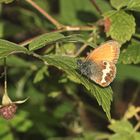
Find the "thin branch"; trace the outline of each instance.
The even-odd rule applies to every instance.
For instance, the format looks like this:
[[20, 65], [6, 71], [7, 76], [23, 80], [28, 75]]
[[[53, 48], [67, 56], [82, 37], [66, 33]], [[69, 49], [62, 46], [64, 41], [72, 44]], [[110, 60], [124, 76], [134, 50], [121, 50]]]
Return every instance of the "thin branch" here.
[[[100, 23], [101, 22], [96, 22], [95, 25], [83, 26], [74, 26], [64, 25], [60, 23], [56, 20], [50, 15], [40, 7], [34, 2], [31, 0], [26, 0], [26, 2], [28, 2], [30, 4], [43, 15], [55, 26], [56, 26], [57, 29], [50, 32], [50, 33], [53, 32], [59, 32], [74, 31], [92, 31], [98, 28], [97, 27], [97, 26], [101, 26]], [[19, 44], [19, 45], [24, 46], [28, 45], [29, 43], [33, 41], [36, 37], [39, 37], [37, 36], [32, 38], [31, 38], [24, 41], [20, 43]], [[77, 55], [81, 53], [86, 47], [87, 46], [83, 46], [80, 51]]]
[[4, 93], [7, 94], [7, 71], [6, 58], [4, 58]]
[[92, 25], [93, 26], [70, 26], [64, 25], [60, 23], [45, 11], [34, 2], [31, 0], [25, 0], [30, 4], [36, 9], [49, 20], [52, 24], [56, 26], [57, 30], [56, 29], [57, 32], [68, 31], [82, 31], [80, 30], [84, 31], [88, 31], [93, 30], [97, 27]]
[[19, 45], [24, 47], [25, 46], [32, 42], [34, 39], [38, 37], [38, 36], [34, 37], [28, 39], [24, 41], [19, 43]]
[[139, 121], [140, 119], [139, 115], [137, 113], [134, 115], [137, 121]]
[[52, 24], [56, 26], [57, 29], [59, 29], [63, 27], [63, 25], [61, 24], [51, 16], [45, 11], [34, 2], [31, 0], [25, 0], [30, 4], [36, 9], [49, 20]]
[[[65, 26], [61, 29], [54, 30], [50, 32], [47, 33], [58, 32], [63, 32], [70, 31], [68, 32], [73, 31], [92, 31], [98, 28], [94, 25], [92, 26]], [[32, 42], [35, 38], [39, 37], [39, 35], [36, 36], [31, 38], [24, 41], [20, 43], [19, 44], [19, 45], [24, 46], [25, 46]]]
[[[74, 56], [75, 57], [79, 56], [86, 48], [88, 45], [86, 44], [84, 44], [77, 52]], [[90, 37], [87, 41], [87, 42], [91, 42], [93, 39], [93, 37]]]
[[100, 14], [102, 15], [102, 11], [96, 3], [95, 0], [90, 0], [91, 2], [99, 13]]
[[98, 27], [94, 25], [90, 26], [65, 26], [63, 27], [63, 31], [92, 31]]
[[131, 132], [136, 132], [140, 127], [140, 121], [139, 121], [134, 128], [135, 129]]

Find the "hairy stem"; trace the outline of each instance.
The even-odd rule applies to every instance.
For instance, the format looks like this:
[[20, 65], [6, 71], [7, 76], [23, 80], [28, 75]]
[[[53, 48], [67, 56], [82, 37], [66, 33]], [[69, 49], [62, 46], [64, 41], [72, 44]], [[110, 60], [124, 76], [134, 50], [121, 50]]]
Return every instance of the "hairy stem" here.
[[40, 7], [34, 2], [31, 0], [25, 0], [36, 9], [49, 20], [52, 24], [56, 26], [57, 29], [59, 29], [63, 27], [63, 25], [62, 25], [50, 15]]
[[[27, 2], [31, 5], [43, 15], [55, 26], [56, 26], [56, 30], [50, 31], [53, 32], [60, 32], [75, 31], [92, 31], [97, 29], [97, 26], [102, 26], [98, 20], [95, 24], [96, 25], [92, 25], [78, 26], [74, 26], [64, 25], [60, 23], [45, 11], [34, 2], [32, 1], [34, 0], [26, 0], [26, 2]], [[32, 38], [31, 38], [24, 41], [20, 43], [19, 44], [19, 45], [24, 46], [28, 45], [31, 42], [37, 37], [39, 36], [37, 36]], [[79, 51], [77, 52], [76, 56], [78, 56], [86, 47], [86, 45], [83, 45]], [[101, 11], [93, 0], [93, 4], [94, 2], [96, 6], [95, 6], [97, 10], [98, 8], [98, 12], [99, 10], [101, 14]]]
[[60, 23], [45, 11], [34, 2], [31, 0], [25, 0], [30, 4], [43, 15], [54, 25], [55, 25], [57, 29], [56, 32], [71, 31], [81, 31], [79, 30], [86, 31], [90, 31], [95, 29], [97, 27], [95, 25], [87, 26], [70, 26], [64, 25]]
[[[85, 44], [82, 46], [81, 47], [74, 56], [75, 57], [79, 56], [86, 48], [86, 47], [89, 45]], [[87, 41], [87, 42], [91, 42], [93, 39], [93, 37], [90, 37]]]
[[96, 4], [95, 0], [90, 0], [93, 5], [99, 13], [100, 14], [102, 14], [102, 12], [98, 5]]
[[6, 58], [4, 58], [4, 94], [7, 94], [7, 71]]
[[133, 132], [136, 132], [140, 127], [140, 121], [139, 121], [134, 128]]
[[[94, 25], [92, 26], [63, 26], [63, 28], [61, 29], [54, 30], [50, 32], [47, 33], [57, 32], [61, 32], [72, 31], [92, 31], [97, 29], [98, 28]], [[38, 36], [28, 39], [20, 43], [18, 43], [20, 44], [18, 45], [25, 46], [32, 42], [33, 40], [39, 36], [38, 34]]]

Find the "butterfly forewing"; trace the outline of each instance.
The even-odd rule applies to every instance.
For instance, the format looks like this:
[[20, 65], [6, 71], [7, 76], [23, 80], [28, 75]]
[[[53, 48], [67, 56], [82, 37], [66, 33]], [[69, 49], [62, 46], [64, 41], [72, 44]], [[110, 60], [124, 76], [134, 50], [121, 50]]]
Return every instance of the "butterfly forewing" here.
[[116, 74], [116, 68], [115, 63], [116, 65], [119, 56], [120, 50], [120, 44], [116, 41], [112, 40], [100, 45], [98, 48], [94, 49], [80, 65], [79, 67], [82, 74], [87, 76], [88, 77], [96, 83], [103, 87], [105, 87], [109, 85], [114, 79]]
[[114, 65], [117, 61], [119, 56], [120, 48], [120, 44], [116, 41], [112, 40], [107, 42], [103, 44], [102, 44], [97, 48], [90, 53], [87, 57], [86, 60], [90, 59], [91, 60], [96, 61], [94, 62], [99, 62], [103, 60], [109, 61], [114, 63]]

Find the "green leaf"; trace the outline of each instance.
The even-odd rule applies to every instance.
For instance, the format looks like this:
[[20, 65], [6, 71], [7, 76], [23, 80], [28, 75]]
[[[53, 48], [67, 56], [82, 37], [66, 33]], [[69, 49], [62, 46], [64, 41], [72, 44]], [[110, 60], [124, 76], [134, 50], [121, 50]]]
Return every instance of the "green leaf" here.
[[129, 0], [129, 2], [127, 6], [127, 9], [140, 12], [140, 0]]
[[126, 134], [115, 134], [110, 137], [109, 140], [135, 140], [132, 134], [131, 136], [129, 133], [124, 133]]
[[[35, 65], [34, 64], [19, 57], [14, 55], [10, 55], [12, 56], [8, 56], [6, 59], [6, 62], [7, 66], [21, 68], [28, 68], [35, 67]], [[2, 65], [3, 66], [4, 61], [2, 60], [4, 59], [0, 59], [0, 67]]]
[[110, 0], [111, 5], [118, 10], [119, 10], [123, 7], [127, 5], [130, 0]]
[[21, 46], [14, 43], [10, 42], [6, 40], [0, 39], [0, 58], [3, 58], [11, 54], [16, 53], [22, 52], [23, 53], [27, 53], [28, 51], [26, 48], [22, 47]]
[[85, 37], [79, 34], [74, 34], [72, 35], [66, 36], [65, 38], [60, 41], [68, 43], [66, 42], [76, 42], [74, 43], [79, 42], [80, 42], [90, 46], [93, 48], [97, 47], [96, 46], [93, 42], [90, 42], [86, 40], [88, 39], [84, 38]]
[[47, 45], [58, 42], [81, 42], [86, 44], [95, 48], [95, 44], [91, 42], [88, 42], [86, 39], [82, 38], [84, 37], [78, 34], [74, 34], [69, 36], [64, 36], [63, 34], [57, 33], [47, 33], [45, 34], [44, 34], [38, 37], [32, 41], [29, 45], [29, 50], [32, 51], [39, 49], [45, 46], [46, 45]]
[[94, 48], [97, 46], [92, 42], [87, 41], [86, 37], [85, 39], [83, 35], [77, 34], [71, 34], [73, 35], [65, 36], [66, 37], [58, 41], [66, 43], [71, 42], [76, 43], [80, 42], [90, 46], [93, 48]]
[[37, 72], [33, 81], [35, 83], [39, 82], [39, 81], [43, 80], [43, 79], [46, 73], [46, 75], [50, 75], [49, 74], [47, 70], [47, 67], [45, 66], [43, 67], [37, 71]]
[[64, 55], [69, 54], [67, 55], [72, 55], [76, 52], [77, 48], [76, 50], [77, 46], [73, 43], [64, 43], [66, 44], [62, 44], [61, 46], [56, 46], [56, 54], [60, 55]]
[[40, 48], [45, 46], [46, 45], [50, 44], [59, 40], [66, 37], [63, 37], [65, 36], [59, 33], [46, 33], [42, 35], [41, 35], [32, 41], [29, 45], [29, 50], [31, 51], [36, 50]]
[[99, 106], [100, 104], [105, 112], [109, 120], [111, 118], [110, 113], [110, 107], [112, 99], [112, 91], [110, 87], [104, 88], [101, 87], [97, 85], [91, 81], [88, 80], [88, 78], [84, 77], [80, 74], [78, 72], [76, 62], [77, 64], [77, 60], [74, 58], [66, 56], [62, 56], [50, 55], [51, 56], [46, 56], [42, 57], [43, 60], [50, 65], [52, 65], [63, 70], [64, 71], [69, 75], [67, 76], [73, 77], [74, 81], [83, 85], [84, 85], [89, 92], [91, 96], [94, 96], [99, 104]]
[[127, 49], [123, 50], [120, 56], [120, 57], [119, 61], [125, 64], [132, 64], [132, 63], [136, 64], [140, 63], [140, 41], [134, 40], [135, 39], [132, 40], [130, 45], [128, 45]]
[[140, 140], [140, 133], [138, 132], [136, 132], [132, 135], [134, 135], [134, 140]]
[[0, 3], [6, 3], [7, 4], [13, 2], [15, 0], [0, 0]]
[[140, 1], [138, 0], [110, 0], [112, 6], [118, 10], [119, 10], [124, 7], [126, 7], [128, 10], [137, 11], [139, 12], [140, 10]]
[[131, 133], [133, 131], [133, 127], [131, 123], [129, 121], [125, 120], [122, 120], [118, 121], [113, 121], [111, 125], [109, 125], [109, 128], [116, 133]]
[[135, 22], [135, 18], [131, 15], [130, 15], [123, 11], [111, 11], [109, 12], [104, 15], [106, 18], [110, 18], [111, 22], [111, 25], [109, 30], [106, 34], [108, 35], [106, 36], [111, 36], [113, 39], [118, 41], [122, 43], [126, 43], [125, 42], [130, 40], [132, 35], [135, 33], [135, 26], [136, 26]]
[[110, 140], [139, 140], [140, 138], [140, 133], [134, 131], [134, 129], [131, 123], [127, 120], [121, 120], [119, 121], [113, 121], [111, 125], [109, 125], [109, 128], [115, 132], [115, 134], [111, 135], [109, 139]]

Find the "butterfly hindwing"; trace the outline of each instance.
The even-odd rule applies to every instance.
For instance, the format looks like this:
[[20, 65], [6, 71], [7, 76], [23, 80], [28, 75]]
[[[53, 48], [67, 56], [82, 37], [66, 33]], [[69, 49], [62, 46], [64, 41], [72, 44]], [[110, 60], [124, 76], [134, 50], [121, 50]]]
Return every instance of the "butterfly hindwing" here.
[[[114, 63], [107, 61], [102, 61], [97, 63], [98, 67], [99, 67], [97, 71], [99, 71], [96, 73], [101, 73], [96, 75], [93, 74], [90, 78], [90, 79], [94, 81], [101, 86], [104, 87], [108, 86], [114, 79], [116, 74], [116, 67]], [[96, 71], [95, 69], [94, 71]]]

